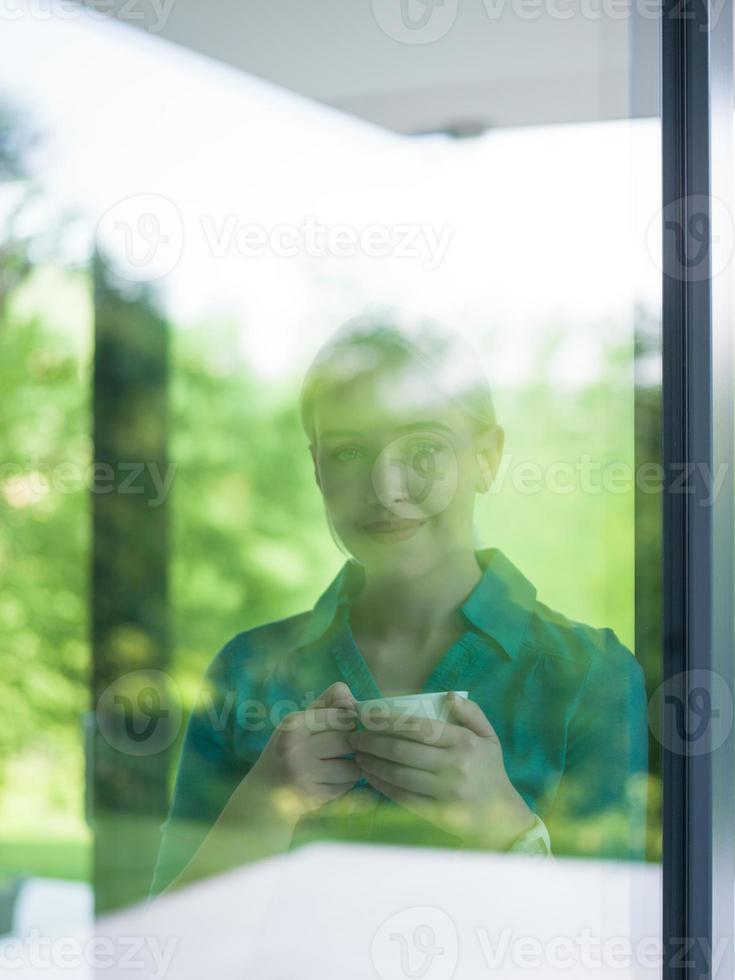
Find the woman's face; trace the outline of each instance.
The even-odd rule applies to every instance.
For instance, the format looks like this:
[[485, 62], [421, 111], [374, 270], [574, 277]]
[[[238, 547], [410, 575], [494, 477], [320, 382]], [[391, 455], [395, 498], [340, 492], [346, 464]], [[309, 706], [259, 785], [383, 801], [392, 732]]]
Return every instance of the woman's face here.
[[314, 400], [315, 445], [312, 450], [317, 478], [333, 528], [350, 553], [365, 567], [409, 574], [447, 559], [450, 553], [473, 548], [473, 516], [475, 492], [488, 489], [502, 449], [502, 430], [495, 426], [479, 439], [468, 417], [441, 393], [422, 370], [413, 366], [365, 376], [350, 384], [318, 393]]

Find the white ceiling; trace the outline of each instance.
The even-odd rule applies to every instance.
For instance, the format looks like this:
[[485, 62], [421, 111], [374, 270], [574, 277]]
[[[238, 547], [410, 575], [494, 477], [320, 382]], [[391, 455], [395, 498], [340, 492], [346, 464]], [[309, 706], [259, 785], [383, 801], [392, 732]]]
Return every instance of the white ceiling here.
[[[115, 8], [117, 18], [165, 39], [303, 95], [401, 133], [447, 130], [463, 134], [485, 128], [649, 116], [658, 114], [658, 21], [640, 17], [638, 2], [621, 8], [621, 0], [438, 0], [424, 31], [405, 29], [398, 14], [401, 3], [416, 5], [406, 8], [409, 16], [421, 17], [424, 0], [209, 0], [105, 0], [105, 9]], [[552, 16], [553, 11], [574, 11], [573, 17]], [[433, 40], [426, 42], [428, 29], [442, 35]], [[599, 7], [619, 15], [599, 16]]]

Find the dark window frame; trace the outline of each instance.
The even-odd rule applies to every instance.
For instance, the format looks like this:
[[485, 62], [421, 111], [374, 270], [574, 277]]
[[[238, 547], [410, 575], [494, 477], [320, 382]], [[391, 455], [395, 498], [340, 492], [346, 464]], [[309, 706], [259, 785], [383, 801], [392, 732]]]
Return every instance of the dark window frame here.
[[[733, 561], [733, 355], [731, 314], [732, 262], [719, 275], [711, 247], [723, 235], [723, 210], [732, 214], [733, 155], [732, 142], [734, 92], [732, 0], [727, 0], [719, 11], [709, 0], [683, 5], [677, 0], [663, 0], [662, 15], [663, 359], [662, 453], [666, 477], [663, 505], [664, 679], [666, 693], [685, 706], [705, 677], [713, 698], [705, 732], [707, 751], [676, 752], [675, 711], [664, 711], [663, 752], [663, 926], [665, 979], [733, 977], [735, 969], [733, 953], [733, 893], [735, 886], [735, 751], [732, 729], [720, 745], [713, 712], [718, 710], [719, 677], [733, 690]], [[703, 473], [719, 473], [726, 466], [723, 488], [708, 505]], [[684, 493], [679, 483], [682, 467], [691, 472]], [[706, 228], [706, 248], [697, 239], [696, 228]], [[722, 956], [716, 975], [712, 968], [717, 954]]]

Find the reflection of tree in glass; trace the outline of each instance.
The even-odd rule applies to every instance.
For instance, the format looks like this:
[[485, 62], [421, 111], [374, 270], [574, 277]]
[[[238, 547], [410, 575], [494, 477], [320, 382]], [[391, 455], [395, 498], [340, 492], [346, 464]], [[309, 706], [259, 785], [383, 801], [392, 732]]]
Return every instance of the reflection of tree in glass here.
[[20, 121], [20, 114], [8, 105], [0, 105], [0, 183], [6, 192], [12, 184], [17, 193], [17, 200], [5, 218], [0, 245], [0, 306], [4, 305], [8, 292], [22, 284], [33, 268], [30, 255], [33, 239], [26, 234], [21, 234], [18, 228], [31, 202], [38, 194], [28, 177], [26, 160], [30, 152], [39, 140], [38, 134], [31, 133]]
[[[84, 824], [82, 819], [83, 771], [80, 718], [88, 703], [87, 583], [88, 517], [86, 491], [64, 491], [60, 474], [82, 472], [88, 460], [88, 392], [90, 328], [87, 276], [45, 261], [50, 245], [65, 230], [49, 220], [38, 233], [30, 232], [29, 211], [44, 197], [27, 159], [41, 138], [26, 124], [27, 115], [6, 105], [0, 107], [0, 183], [8, 206], [0, 233], [0, 456], [0, 642], [3, 652], [0, 697], [5, 723], [0, 729], [0, 782], [4, 813], [3, 834], [11, 844], [13, 869], [76, 878], [85, 876]], [[73, 308], [73, 320], [64, 312]]]

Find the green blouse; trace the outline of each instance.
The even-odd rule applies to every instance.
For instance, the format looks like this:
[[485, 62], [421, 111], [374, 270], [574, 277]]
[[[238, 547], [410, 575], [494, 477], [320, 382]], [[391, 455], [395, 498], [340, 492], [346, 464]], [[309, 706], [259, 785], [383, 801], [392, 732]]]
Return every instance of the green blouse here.
[[[548, 825], [553, 853], [643, 860], [648, 755], [646, 695], [642, 667], [610, 628], [595, 628], [569, 619], [538, 601], [535, 588], [499, 549], [490, 548], [476, 553], [484, 575], [461, 607], [467, 630], [439, 661], [424, 686], [423, 691], [465, 690], [484, 711], [499, 736], [508, 777], [529, 806]], [[258, 757], [280, 719], [290, 710], [301, 710], [336, 680], [345, 681], [358, 701], [382, 696], [350, 630], [349, 603], [363, 583], [361, 566], [349, 560], [319, 599], [313, 610], [236, 634], [216, 655], [209, 666], [187, 726], [170, 811], [161, 829], [163, 835], [151, 895], [165, 888], [187, 864], [236, 787]], [[299, 821], [291, 846], [323, 839], [449, 847], [462, 846], [459, 840], [411, 814], [361, 780], [352, 790]]]

